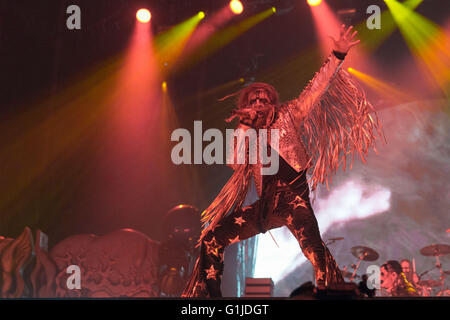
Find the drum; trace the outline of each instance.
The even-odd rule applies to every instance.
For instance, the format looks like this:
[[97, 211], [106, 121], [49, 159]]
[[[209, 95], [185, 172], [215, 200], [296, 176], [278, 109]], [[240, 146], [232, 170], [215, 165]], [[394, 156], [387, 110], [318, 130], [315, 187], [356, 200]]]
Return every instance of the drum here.
[[443, 297], [450, 297], [450, 289], [446, 289], [439, 291], [436, 295], [436, 296]]

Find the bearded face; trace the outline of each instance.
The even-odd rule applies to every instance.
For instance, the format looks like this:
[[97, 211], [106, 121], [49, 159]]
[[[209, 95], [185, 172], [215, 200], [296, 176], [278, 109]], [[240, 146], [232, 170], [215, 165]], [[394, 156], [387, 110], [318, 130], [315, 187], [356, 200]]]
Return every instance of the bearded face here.
[[411, 271], [410, 264], [408, 261], [403, 261], [401, 264], [402, 270], [405, 275], [409, 275]]

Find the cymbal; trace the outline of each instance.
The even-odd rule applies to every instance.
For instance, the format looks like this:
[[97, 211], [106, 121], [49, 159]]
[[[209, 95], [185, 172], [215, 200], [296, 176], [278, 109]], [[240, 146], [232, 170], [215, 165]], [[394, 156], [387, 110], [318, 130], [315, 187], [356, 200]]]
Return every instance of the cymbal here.
[[440, 281], [432, 280], [421, 280], [416, 283], [420, 286], [427, 287], [437, 287], [441, 286], [441, 282]]
[[368, 261], [374, 261], [378, 259], [379, 258], [379, 254], [374, 250], [368, 247], [360, 246], [356, 246], [351, 248], [351, 251], [354, 256], [361, 260]]
[[450, 253], [450, 247], [449, 245], [441, 244], [434, 244], [429, 246], [428, 246], [421, 249], [420, 252], [422, 255], [427, 256], [442, 256]]
[[[351, 278], [353, 273], [345, 270], [341, 270], [341, 273], [343, 277], [347, 278]], [[354, 279], [355, 278], [360, 278], [360, 276], [359, 275], [355, 275]]]

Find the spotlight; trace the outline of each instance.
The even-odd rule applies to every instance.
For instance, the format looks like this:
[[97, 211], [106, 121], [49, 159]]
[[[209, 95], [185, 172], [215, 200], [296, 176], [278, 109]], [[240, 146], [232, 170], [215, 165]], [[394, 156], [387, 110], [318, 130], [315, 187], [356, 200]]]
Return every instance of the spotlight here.
[[205, 13], [202, 11], [201, 10], [198, 14], [198, 17], [200, 20], [204, 18], [205, 17]]
[[136, 14], [136, 17], [139, 22], [143, 23], [147, 23], [149, 22], [151, 18], [151, 14], [149, 10], [145, 9], [139, 9]]
[[323, 1], [321, 0], [307, 0], [308, 4], [311, 6], [317, 6]]
[[163, 81], [161, 86], [163, 91], [166, 92], [167, 90], [167, 82], [165, 81]]
[[229, 6], [232, 12], [237, 15], [242, 13], [243, 11], [243, 6], [241, 2], [242, 1], [236, 0], [232, 0], [231, 2], [230, 0]]

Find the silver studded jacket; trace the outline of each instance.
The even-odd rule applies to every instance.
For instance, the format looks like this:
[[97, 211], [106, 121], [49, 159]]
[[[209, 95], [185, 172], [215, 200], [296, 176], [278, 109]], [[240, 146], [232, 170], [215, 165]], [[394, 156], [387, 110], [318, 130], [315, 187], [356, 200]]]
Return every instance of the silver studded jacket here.
[[[279, 129], [279, 143], [277, 147], [274, 143], [272, 147], [292, 168], [299, 172], [309, 167], [311, 158], [308, 153], [303, 141], [301, 128], [303, 120], [307, 115], [309, 111], [316, 103], [327, 89], [334, 76], [341, 65], [343, 61], [338, 59], [332, 54], [329, 57], [321, 68], [298, 98], [276, 107], [276, 114], [275, 119], [268, 129]], [[254, 180], [259, 195], [261, 195], [262, 187], [261, 163], [251, 165]], [[249, 128], [239, 124], [238, 128], [245, 130]]]

